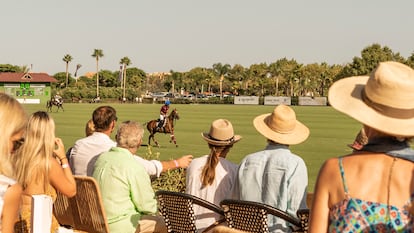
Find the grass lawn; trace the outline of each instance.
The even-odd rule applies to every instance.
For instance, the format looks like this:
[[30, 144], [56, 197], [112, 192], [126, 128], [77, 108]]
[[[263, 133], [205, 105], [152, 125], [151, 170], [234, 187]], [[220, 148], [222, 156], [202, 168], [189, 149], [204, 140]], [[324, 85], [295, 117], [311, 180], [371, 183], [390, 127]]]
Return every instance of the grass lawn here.
[[[207, 144], [201, 137], [201, 132], [207, 132], [213, 119], [226, 118], [232, 122], [236, 133], [243, 137], [241, 141], [234, 145], [227, 158], [234, 162], [239, 163], [245, 155], [263, 149], [266, 144], [266, 139], [256, 131], [252, 124], [254, 117], [260, 114], [269, 113], [273, 110], [274, 106], [240, 105], [199, 105], [195, 104], [187, 105], [172, 104], [170, 108], [177, 108], [180, 117], [175, 126], [175, 131], [178, 147], [169, 143], [169, 135], [157, 134], [155, 136], [161, 144], [160, 148], [152, 147], [153, 152], [158, 152], [161, 159], [177, 158], [185, 154], [191, 154], [197, 157], [204, 155], [209, 152]], [[349, 153], [352, 150], [345, 145], [351, 143], [361, 126], [359, 123], [330, 107], [324, 106], [293, 106], [299, 120], [310, 128], [310, 136], [304, 143], [291, 147], [292, 151], [302, 157], [307, 164], [309, 177], [309, 191], [312, 192], [318, 171], [323, 161], [329, 158]], [[57, 126], [56, 134], [64, 140], [66, 150], [72, 146], [77, 139], [84, 137], [86, 123], [91, 117], [93, 111], [100, 104], [80, 104], [64, 103], [65, 112], [52, 112], [51, 115], [55, 120]], [[161, 105], [157, 104], [111, 104], [117, 111], [118, 121], [133, 120], [143, 123], [158, 118]], [[23, 105], [28, 113], [40, 110], [46, 110], [44, 105]], [[139, 148], [138, 154], [146, 154], [147, 146]], [[148, 144], [148, 132], [146, 131], [143, 144]]]

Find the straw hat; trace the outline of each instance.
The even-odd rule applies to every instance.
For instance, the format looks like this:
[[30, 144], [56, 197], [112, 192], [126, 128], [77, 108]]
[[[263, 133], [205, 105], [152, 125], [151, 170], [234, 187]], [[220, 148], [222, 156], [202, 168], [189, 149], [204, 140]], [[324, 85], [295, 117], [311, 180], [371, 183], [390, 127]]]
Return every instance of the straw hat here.
[[348, 115], [360, 122], [372, 128], [390, 135], [407, 137], [414, 136], [414, 70], [404, 64], [389, 61], [391, 62], [381, 62], [373, 72], [368, 76], [360, 76], [345, 78], [336, 82], [330, 87], [328, 96], [329, 102], [335, 109]]
[[204, 140], [213, 145], [221, 146], [230, 145], [231, 145], [237, 142], [241, 139], [241, 135], [234, 135], [234, 131], [231, 122], [225, 119], [218, 119], [213, 121], [211, 125], [210, 130], [207, 134], [207, 132], [201, 134]]
[[288, 106], [284, 105], [277, 105], [272, 113], [264, 114], [257, 116], [253, 121], [254, 126], [256, 130], [268, 139], [281, 144], [290, 145], [298, 144], [304, 141], [308, 138], [309, 134], [309, 129], [303, 124], [296, 119], [296, 115], [292, 108]]

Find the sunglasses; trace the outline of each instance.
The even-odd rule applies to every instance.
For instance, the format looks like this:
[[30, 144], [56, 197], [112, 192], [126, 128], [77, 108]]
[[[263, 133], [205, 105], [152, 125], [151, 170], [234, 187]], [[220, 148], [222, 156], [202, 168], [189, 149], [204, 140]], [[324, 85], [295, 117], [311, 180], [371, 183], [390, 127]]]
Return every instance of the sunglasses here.
[[13, 141], [13, 151], [15, 151], [19, 149], [25, 141], [25, 140], [24, 138], [20, 138], [20, 139]]

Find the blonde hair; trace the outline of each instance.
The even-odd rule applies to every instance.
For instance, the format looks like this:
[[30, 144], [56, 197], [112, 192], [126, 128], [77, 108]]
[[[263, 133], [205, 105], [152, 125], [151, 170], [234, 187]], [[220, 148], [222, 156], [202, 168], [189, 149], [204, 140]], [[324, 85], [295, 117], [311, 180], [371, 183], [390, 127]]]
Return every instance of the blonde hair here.
[[[14, 148], [10, 148], [10, 140], [12, 136], [24, 130], [27, 122], [27, 115], [26, 113], [18, 101], [12, 97], [4, 93], [0, 93], [0, 131], [2, 135], [0, 138], [1, 141], [0, 146], [0, 174], [10, 177], [14, 178], [14, 170], [11, 161], [11, 152]], [[15, 158], [18, 155], [14, 155]]]
[[55, 147], [55, 124], [53, 119], [49, 116], [47, 112], [39, 111], [31, 115], [28, 122], [25, 135], [25, 142], [20, 150], [20, 156], [16, 157], [15, 165], [19, 168], [16, 173], [17, 181], [22, 185], [24, 190], [32, 182], [43, 182], [45, 192], [49, 186], [49, 180], [48, 176], [50, 168], [50, 160], [53, 155], [53, 151]]
[[205, 187], [212, 184], [214, 182], [215, 174], [215, 169], [219, 161], [219, 157], [221, 157], [225, 158], [230, 149], [233, 145], [229, 145], [221, 146], [213, 145], [209, 143], [210, 153], [208, 157], [207, 161], [202, 170], [201, 177], [202, 186]]
[[95, 131], [95, 127], [92, 119], [91, 119], [86, 123], [85, 128], [85, 135], [88, 136], [92, 135]]

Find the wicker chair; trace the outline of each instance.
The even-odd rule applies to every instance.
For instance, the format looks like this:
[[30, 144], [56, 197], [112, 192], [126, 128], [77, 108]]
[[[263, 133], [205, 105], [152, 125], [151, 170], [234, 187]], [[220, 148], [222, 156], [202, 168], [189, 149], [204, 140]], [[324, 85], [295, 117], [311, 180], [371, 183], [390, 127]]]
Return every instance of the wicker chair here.
[[302, 233], [307, 233], [309, 228], [308, 225], [309, 221], [310, 209], [300, 209], [297, 211], [297, 215], [300, 221], [301, 225], [301, 227], [293, 232]]
[[74, 176], [75, 178], [77, 189], [77, 193], [74, 197], [68, 198], [58, 192], [53, 211], [56, 218], [60, 224], [71, 228], [76, 232], [101, 233], [109, 233], [109, 229], [98, 184], [97, 183], [94, 178], [85, 176]]
[[165, 221], [168, 231], [168, 232], [187, 233], [195, 232], [197, 231], [195, 223], [196, 217], [193, 209], [193, 205], [198, 205], [206, 208], [216, 213], [220, 214], [222, 218], [209, 226], [202, 232], [206, 232], [214, 227], [225, 221], [223, 210], [218, 206], [214, 204], [202, 199], [192, 195], [179, 192], [175, 192], [161, 190], [156, 192], [156, 196], [158, 200], [160, 214], [162, 215]]
[[226, 199], [220, 203], [224, 211], [225, 216], [228, 227], [248, 232], [255, 232], [260, 233], [269, 232], [268, 225], [268, 215], [272, 215], [282, 219], [288, 222], [292, 225], [292, 232], [303, 232], [307, 232], [307, 220], [306, 223], [306, 231], [303, 228], [301, 219], [294, 217], [283, 211], [272, 206], [261, 203], [248, 201]]

